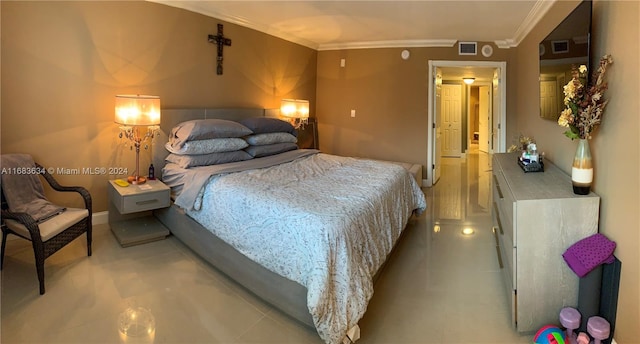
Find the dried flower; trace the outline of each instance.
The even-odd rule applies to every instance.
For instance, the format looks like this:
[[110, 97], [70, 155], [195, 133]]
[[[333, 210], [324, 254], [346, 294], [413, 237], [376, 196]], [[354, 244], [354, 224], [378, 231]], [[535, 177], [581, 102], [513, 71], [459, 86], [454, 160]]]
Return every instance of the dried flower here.
[[564, 86], [564, 103], [566, 107], [561, 113], [558, 120], [560, 126], [570, 128], [563, 134], [572, 139], [588, 139], [601, 122], [603, 113], [608, 101], [603, 98], [604, 91], [606, 90], [608, 85], [604, 78], [608, 65], [613, 62], [611, 56], [607, 54], [601, 59], [598, 67], [593, 75], [594, 82], [592, 86], [588, 88], [585, 87], [586, 66], [582, 65], [578, 68], [572, 68], [572, 80]]
[[514, 140], [518, 143], [516, 144], [512, 144], [507, 150], [507, 152], [513, 152], [521, 150], [526, 150], [526, 148], [529, 144], [534, 143], [535, 143], [535, 141], [533, 137], [524, 136], [523, 134], [519, 134], [518, 138]]

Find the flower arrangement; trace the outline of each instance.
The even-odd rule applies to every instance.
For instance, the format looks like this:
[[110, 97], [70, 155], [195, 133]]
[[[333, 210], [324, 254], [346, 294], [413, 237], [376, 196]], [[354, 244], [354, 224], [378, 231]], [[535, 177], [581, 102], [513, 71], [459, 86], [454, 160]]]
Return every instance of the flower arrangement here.
[[563, 134], [572, 139], [587, 139], [591, 138], [591, 134], [598, 126], [601, 122], [603, 113], [608, 101], [602, 97], [608, 85], [604, 78], [608, 65], [613, 62], [611, 56], [607, 54], [601, 58], [599, 65], [593, 75], [593, 84], [588, 88], [585, 83], [587, 69], [583, 64], [578, 68], [572, 68], [572, 80], [564, 86], [564, 103], [567, 107], [561, 112], [558, 122], [559, 126], [570, 128]]
[[517, 143], [518, 144], [513, 144], [508, 148], [507, 152], [514, 152], [523, 150], [527, 150], [528, 145], [532, 143], [536, 143], [533, 137], [524, 136], [523, 134], [520, 134], [516, 141]]

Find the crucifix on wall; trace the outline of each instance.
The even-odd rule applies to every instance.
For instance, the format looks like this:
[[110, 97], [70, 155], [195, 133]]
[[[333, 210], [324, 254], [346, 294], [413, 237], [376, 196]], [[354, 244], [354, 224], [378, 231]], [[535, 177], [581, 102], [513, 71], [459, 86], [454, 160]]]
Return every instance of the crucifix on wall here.
[[223, 48], [226, 44], [226, 46], [231, 46], [231, 39], [224, 37], [223, 32], [223, 24], [217, 24], [217, 35], [208, 35], [208, 42], [213, 43], [217, 45], [217, 75], [223, 75], [223, 65], [222, 67], [223, 59]]

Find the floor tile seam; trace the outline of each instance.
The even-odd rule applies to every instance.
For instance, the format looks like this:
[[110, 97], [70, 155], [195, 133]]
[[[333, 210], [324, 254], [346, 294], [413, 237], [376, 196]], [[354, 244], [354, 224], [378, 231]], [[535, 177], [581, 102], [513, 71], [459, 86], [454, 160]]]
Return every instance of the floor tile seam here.
[[256, 320], [246, 328], [246, 329], [233, 339], [234, 343], [242, 343], [240, 340], [253, 329], [262, 321], [267, 318], [267, 315], [261, 312], [262, 316]]

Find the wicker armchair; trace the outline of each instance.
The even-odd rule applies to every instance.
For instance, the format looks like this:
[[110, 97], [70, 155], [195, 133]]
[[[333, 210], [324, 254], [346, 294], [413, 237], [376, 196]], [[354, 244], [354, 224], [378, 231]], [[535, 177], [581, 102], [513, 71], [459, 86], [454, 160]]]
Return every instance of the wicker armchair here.
[[15, 213], [11, 212], [5, 199], [4, 186], [2, 190], [2, 203], [1, 207], [2, 223], [2, 243], [0, 257], [0, 270], [3, 266], [6, 242], [9, 233], [31, 241], [33, 247], [40, 291], [41, 295], [45, 293], [44, 278], [44, 260], [84, 233], [87, 233], [87, 242], [88, 256], [91, 256], [92, 230], [92, 202], [90, 193], [84, 187], [74, 186], [62, 186], [40, 165], [36, 163], [36, 168], [41, 171], [44, 178], [54, 190], [62, 192], [77, 192], [83, 197], [85, 208], [68, 208], [63, 212], [50, 218], [43, 222], [37, 223], [32, 216], [26, 213]]

